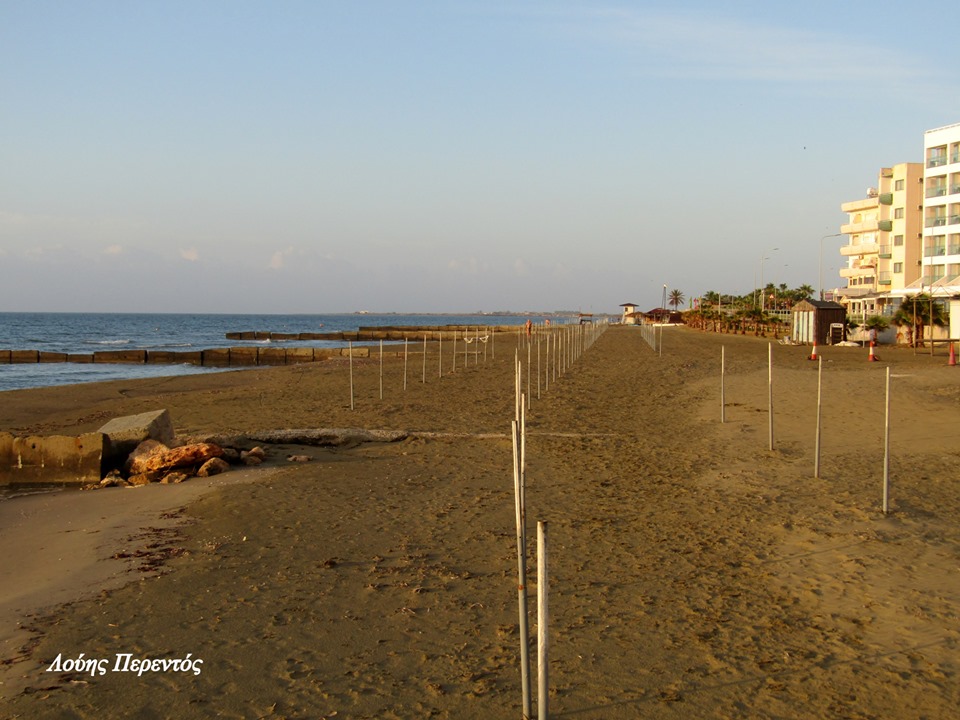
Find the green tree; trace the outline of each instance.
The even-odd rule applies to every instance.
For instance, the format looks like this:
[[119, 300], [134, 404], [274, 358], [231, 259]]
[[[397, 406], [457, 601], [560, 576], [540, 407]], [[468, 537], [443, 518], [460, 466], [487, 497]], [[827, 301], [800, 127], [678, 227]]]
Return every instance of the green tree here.
[[932, 324], [938, 327], [943, 327], [948, 322], [942, 305], [934, 301], [929, 294], [922, 293], [911, 297], [905, 297], [891, 319], [897, 327], [906, 327], [908, 345], [912, 347], [923, 346], [924, 329]]
[[673, 308], [676, 311], [679, 306], [685, 301], [685, 297], [682, 291], [678, 289], [674, 289], [670, 291], [668, 298], [668, 302]]

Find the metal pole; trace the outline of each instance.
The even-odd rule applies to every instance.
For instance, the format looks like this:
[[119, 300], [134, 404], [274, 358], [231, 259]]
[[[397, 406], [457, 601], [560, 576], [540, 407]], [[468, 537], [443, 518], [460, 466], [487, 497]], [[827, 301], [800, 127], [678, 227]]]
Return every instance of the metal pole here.
[[768, 346], [768, 398], [769, 420], [769, 450], [774, 451], [774, 430], [773, 407], [773, 385], [772, 362], [772, 342]]
[[409, 342], [407, 337], [405, 337], [404, 342], [404, 371], [403, 386], [404, 392], [407, 388], [407, 376], [408, 354], [408, 344]]
[[549, 684], [548, 661], [549, 640], [548, 633], [549, 622], [548, 595], [549, 585], [548, 568], [547, 523], [541, 520], [538, 524], [538, 561], [537, 565], [538, 631], [538, 720], [548, 720], [548, 696]]
[[353, 369], [353, 363], [352, 342], [348, 340], [349, 366], [350, 388], [350, 406], [351, 410], [354, 410], [354, 392]]
[[885, 515], [889, 512], [889, 467], [890, 425], [890, 369], [888, 365], [886, 369], [886, 388], [885, 411], [884, 448], [883, 475], [883, 489], [882, 508]]
[[817, 397], [816, 429], [815, 436], [815, 468], [814, 477], [820, 479], [821, 438], [822, 394], [822, 357], [818, 355], [818, 374]]
[[725, 423], [725, 346], [721, 346], [721, 380], [720, 389], [721, 411], [721, 423]]
[[380, 350], [379, 359], [380, 359], [379, 366], [380, 364], [379, 373], [379, 386], [380, 400], [384, 399], [383, 398], [383, 341], [381, 338], [380, 343]]
[[422, 383], [425, 384], [426, 372], [427, 345], [427, 336], [428, 335], [424, 334], [423, 345], [422, 373]]
[[527, 605], [525, 553], [525, 530], [522, 509], [519, 456], [518, 422], [514, 420], [512, 424], [515, 496], [516, 530], [518, 569], [518, 600], [522, 697], [522, 711], [524, 720], [528, 720], [531, 716], [531, 697]]

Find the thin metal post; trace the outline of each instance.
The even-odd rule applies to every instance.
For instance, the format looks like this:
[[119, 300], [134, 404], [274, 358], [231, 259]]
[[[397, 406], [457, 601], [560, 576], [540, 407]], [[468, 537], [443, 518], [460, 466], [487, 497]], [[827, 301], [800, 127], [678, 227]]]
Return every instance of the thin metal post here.
[[549, 638], [548, 634], [549, 624], [548, 593], [549, 587], [548, 570], [547, 521], [538, 521], [538, 538], [537, 587], [538, 609], [538, 720], [548, 720], [549, 674], [548, 667], [549, 647]]
[[521, 673], [522, 696], [522, 713], [525, 720], [531, 717], [531, 693], [527, 602], [525, 550], [525, 526], [522, 510], [522, 492], [520, 475], [518, 423], [515, 419], [512, 424], [515, 496], [516, 528], [518, 570], [518, 601]]
[[818, 355], [818, 372], [817, 395], [816, 429], [815, 436], [815, 460], [814, 477], [820, 479], [821, 457], [821, 429], [822, 407], [822, 357]]
[[349, 366], [350, 388], [350, 406], [351, 410], [354, 410], [354, 391], [353, 368], [353, 363], [352, 342], [348, 340]]
[[772, 361], [772, 343], [768, 343], [768, 405], [769, 427], [769, 450], [774, 451], [774, 423], [773, 400], [773, 384]]
[[721, 412], [721, 423], [725, 423], [725, 346], [721, 346], [721, 375], [720, 390]]
[[883, 476], [883, 513], [887, 514], [889, 510], [889, 468], [890, 446], [890, 369], [888, 365], [886, 369], [886, 387], [885, 410], [884, 447]]
[[404, 392], [407, 388], [407, 376], [408, 354], [408, 346], [409, 340], [405, 335], [404, 344], [404, 371], [403, 386]]

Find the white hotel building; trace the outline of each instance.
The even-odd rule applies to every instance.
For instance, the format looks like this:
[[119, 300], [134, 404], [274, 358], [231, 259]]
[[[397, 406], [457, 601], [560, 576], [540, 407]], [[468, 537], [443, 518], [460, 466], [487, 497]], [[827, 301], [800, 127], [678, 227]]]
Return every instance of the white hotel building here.
[[870, 188], [865, 199], [843, 203], [840, 208], [848, 214], [848, 222], [839, 229], [849, 240], [840, 250], [846, 262], [840, 271], [848, 286], [834, 290], [834, 297], [845, 305], [849, 314], [864, 318], [873, 314], [891, 314], [904, 297], [921, 293], [930, 294], [951, 308], [950, 337], [960, 337], [960, 127], [959, 123], [926, 131], [924, 137], [924, 159], [922, 163], [904, 163], [880, 170], [876, 188]]
[[[934, 296], [960, 294], [960, 123], [927, 131], [924, 137], [924, 183], [922, 285], [926, 292], [933, 292]], [[919, 287], [911, 286], [911, 290], [920, 291]]]

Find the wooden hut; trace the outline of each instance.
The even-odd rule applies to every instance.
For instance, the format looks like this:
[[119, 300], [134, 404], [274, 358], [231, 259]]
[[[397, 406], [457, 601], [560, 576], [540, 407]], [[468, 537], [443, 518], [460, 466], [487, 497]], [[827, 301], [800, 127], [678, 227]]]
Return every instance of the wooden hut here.
[[835, 302], [813, 300], [807, 299], [796, 304], [793, 308], [793, 329], [792, 340], [799, 344], [830, 344], [841, 342], [846, 339], [846, 312], [843, 306]]

